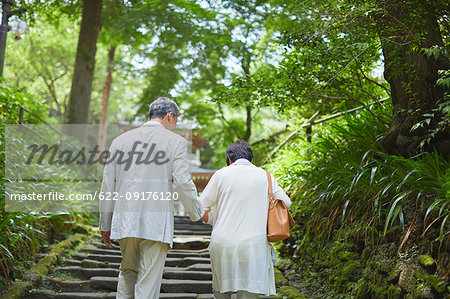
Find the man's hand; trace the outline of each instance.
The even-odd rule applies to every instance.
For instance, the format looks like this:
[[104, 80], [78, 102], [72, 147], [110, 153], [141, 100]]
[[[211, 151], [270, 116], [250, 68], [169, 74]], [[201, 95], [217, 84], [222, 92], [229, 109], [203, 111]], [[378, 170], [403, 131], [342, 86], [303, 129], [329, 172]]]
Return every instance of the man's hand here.
[[203, 217], [199, 219], [201, 221], [205, 223], [207, 223], [209, 218], [208, 215], [208, 213], [212, 210], [209, 208], [204, 208], [205, 213], [204, 213]]
[[111, 231], [101, 231], [102, 239], [103, 242], [107, 247], [112, 248], [113, 248], [113, 246], [111, 242], [110, 237]]

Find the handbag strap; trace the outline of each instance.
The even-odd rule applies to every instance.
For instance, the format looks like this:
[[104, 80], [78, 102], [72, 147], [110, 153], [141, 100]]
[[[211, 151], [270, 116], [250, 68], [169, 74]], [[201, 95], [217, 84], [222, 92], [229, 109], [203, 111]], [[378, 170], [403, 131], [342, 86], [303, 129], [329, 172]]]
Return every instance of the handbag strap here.
[[271, 202], [275, 200], [273, 192], [271, 176], [269, 172], [266, 170], [265, 169], [268, 181], [268, 192], [269, 198]]

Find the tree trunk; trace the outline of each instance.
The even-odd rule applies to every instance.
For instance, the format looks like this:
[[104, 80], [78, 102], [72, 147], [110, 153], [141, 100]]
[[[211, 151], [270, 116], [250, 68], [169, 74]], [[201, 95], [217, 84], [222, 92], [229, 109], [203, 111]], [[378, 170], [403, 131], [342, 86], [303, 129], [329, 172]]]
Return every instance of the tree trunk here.
[[[252, 109], [251, 105], [247, 105], [246, 108], [246, 131], [242, 139], [246, 141], [247, 143], [249, 140], [251, 135], [252, 115], [251, 116]], [[242, 68], [247, 78], [250, 76], [250, 70], [251, 56], [250, 54], [246, 52], [248, 54], [243, 56], [241, 63]]]
[[89, 107], [95, 64], [96, 45], [98, 36], [100, 30], [101, 22], [102, 0], [83, 0], [82, 18], [81, 23], [76, 57], [68, 108], [68, 116], [67, 123], [76, 124], [86, 124], [88, 120]]
[[241, 138], [244, 140], [247, 142], [248, 142], [251, 135], [251, 122], [252, 124], [251, 113], [252, 109], [251, 106], [246, 106], [246, 131], [243, 137]]
[[[391, 86], [392, 98], [394, 109], [393, 119], [389, 131], [383, 140], [383, 145], [389, 153], [407, 157], [419, 151], [418, 145], [427, 137], [429, 130], [437, 127], [438, 118], [432, 120], [430, 124], [411, 131], [413, 126], [423, 120], [426, 113], [433, 113], [432, 109], [437, 107], [437, 102], [443, 98], [445, 91], [442, 86], [437, 86], [435, 82], [439, 79], [438, 70], [447, 68], [448, 61], [442, 57], [437, 60], [432, 57], [428, 58], [421, 49], [434, 47], [443, 47], [443, 43], [437, 20], [436, 8], [424, 1], [413, 0], [409, 1], [395, 0], [376, 0], [381, 12], [375, 16], [382, 47], [385, 67], [384, 76]], [[445, 153], [445, 146], [450, 140], [448, 134], [443, 133], [432, 141], [432, 146]]]
[[107, 73], [104, 84], [102, 90], [102, 103], [100, 117], [98, 137], [99, 152], [103, 151], [105, 144], [105, 127], [107, 115], [108, 105], [109, 100], [112, 81], [112, 74], [114, 70], [113, 67], [113, 63], [115, 52], [116, 46], [111, 46], [109, 50], [108, 55]]

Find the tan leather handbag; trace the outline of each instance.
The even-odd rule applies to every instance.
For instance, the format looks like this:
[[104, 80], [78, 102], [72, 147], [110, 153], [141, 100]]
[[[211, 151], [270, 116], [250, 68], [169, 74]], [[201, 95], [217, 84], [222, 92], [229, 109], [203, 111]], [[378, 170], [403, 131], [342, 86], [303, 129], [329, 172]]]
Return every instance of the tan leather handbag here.
[[270, 173], [266, 170], [268, 181], [268, 192], [270, 201], [269, 205], [267, 223], [267, 237], [269, 242], [276, 242], [290, 237], [290, 231], [289, 233], [290, 226], [294, 225], [295, 222], [290, 214], [286, 205], [283, 200], [277, 199], [275, 198], [273, 193], [272, 182]]

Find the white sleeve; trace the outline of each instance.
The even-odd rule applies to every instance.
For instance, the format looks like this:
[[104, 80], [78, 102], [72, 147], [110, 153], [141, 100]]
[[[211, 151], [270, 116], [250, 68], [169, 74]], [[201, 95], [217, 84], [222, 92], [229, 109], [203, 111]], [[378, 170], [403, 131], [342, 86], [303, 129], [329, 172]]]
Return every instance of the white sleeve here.
[[187, 158], [187, 142], [184, 138], [180, 143], [176, 150], [174, 158], [173, 167], [173, 171], [172, 175], [173, 179], [173, 191], [178, 193], [178, 199], [180, 199], [186, 212], [189, 216], [192, 221], [197, 221], [203, 216], [204, 212], [201, 202], [197, 199], [197, 191], [195, 185], [192, 180], [189, 169], [189, 164]]
[[272, 174], [271, 173], [272, 179], [272, 183], [274, 196], [276, 199], [280, 199], [283, 200], [287, 207], [289, 208], [291, 204], [291, 201], [284, 191], [278, 184], [276, 180]]
[[208, 213], [208, 219], [207, 223], [211, 225], [214, 225], [214, 221], [215, 223], [214, 218], [215, 214], [214, 213], [214, 209], [210, 209], [212, 210]]
[[[103, 177], [101, 187], [99, 199], [99, 231], [110, 231], [112, 218], [115, 205], [115, 200], [111, 200], [114, 198], [114, 193], [116, 190], [116, 161], [111, 161], [110, 163], [106, 163], [103, 173]], [[109, 150], [110, 155], [114, 155], [115, 148], [112, 143]]]
[[202, 192], [200, 197], [200, 201], [201, 201], [204, 207], [210, 207], [215, 206], [218, 200], [218, 186], [219, 180], [217, 172], [213, 174], [204, 190]]

